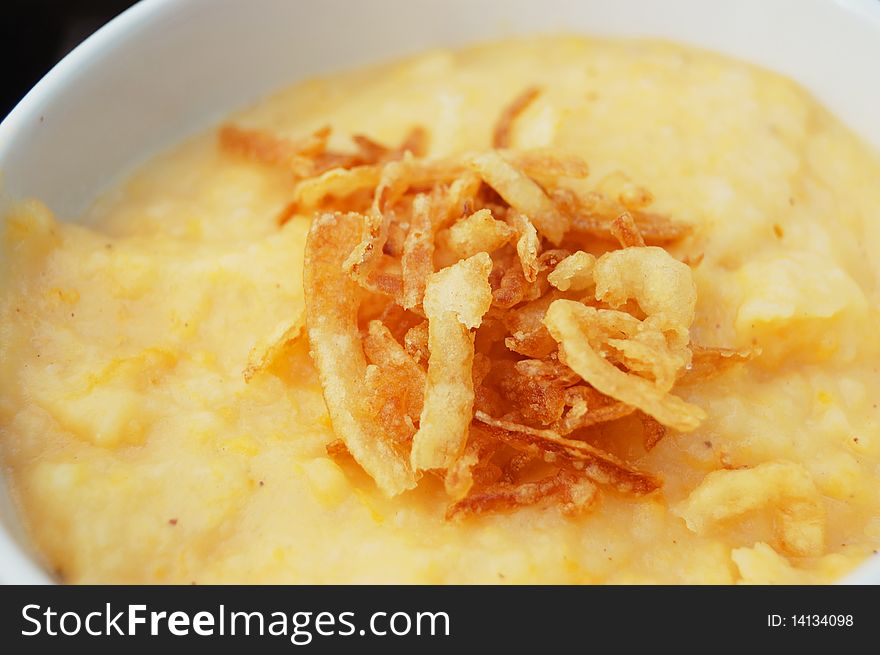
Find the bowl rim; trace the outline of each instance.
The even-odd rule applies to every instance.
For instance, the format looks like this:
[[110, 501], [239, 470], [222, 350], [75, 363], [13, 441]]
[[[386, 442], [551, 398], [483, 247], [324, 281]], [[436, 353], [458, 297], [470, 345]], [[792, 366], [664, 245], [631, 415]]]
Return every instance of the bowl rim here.
[[[12, 136], [25, 128], [25, 124], [37, 114], [40, 106], [54, 102], [64, 95], [66, 82], [77, 70], [89, 68], [90, 62], [101, 56], [102, 52], [124, 40], [128, 31], [152, 17], [172, 9], [181, 0], [140, 0], [108, 21], [69, 52], [48, 71], [16, 104], [0, 123], [0, 164], [4, 161], [14, 142]], [[31, 552], [4, 526], [0, 525], [0, 584], [57, 584], [42, 564], [42, 559], [37, 552]], [[831, 4], [837, 5], [841, 11], [850, 12], [874, 25], [880, 39], [880, 0], [825, 0]], [[839, 580], [835, 584], [877, 584], [880, 580], [880, 553], [869, 557], [855, 569]], [[19, 508], [13, 498], [12, 511], [19, 512]], [[0, 476], [0, 484], [6, 485], [5, 476]], [[0, 176], [0, 196], [4, 192]]]
[[140, 0], [115, 16], [82, 41], [50, 68], [18, 102], [0, 123], [0, 161], [3, 161], [12, 141], [9, 137], [24, 127], [24, 122], [34, 115], [34, 111], [40, 104], [52, 100], [55, 95], [63, 92], [64, 80], [105, 49], [123, 38], [123, 32], [148, 16], [172, 5], [180, 0]]

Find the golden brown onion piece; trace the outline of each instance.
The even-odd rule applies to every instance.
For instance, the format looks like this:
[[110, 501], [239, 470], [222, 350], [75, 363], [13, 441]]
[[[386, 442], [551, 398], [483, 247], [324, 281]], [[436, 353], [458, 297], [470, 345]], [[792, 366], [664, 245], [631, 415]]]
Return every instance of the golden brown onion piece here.
[[358, 241], [361, 231], [360, 216], [326, 213], [315, 217], [307, 239], [304, 272], [304, 285], [306, 292], [306, 318], [312, 356], [318, 370], [334, 431], [344, 442], [350, 453], [386, 494], [395, 495], [415, 486], [416, 480], [407, 460], [386, 438], [383, 426], [364, 404], [368, 391], [365, 383], [367, 366], [357, 322], [358, 311], [364, 291], [343, 271], [343, 261]]

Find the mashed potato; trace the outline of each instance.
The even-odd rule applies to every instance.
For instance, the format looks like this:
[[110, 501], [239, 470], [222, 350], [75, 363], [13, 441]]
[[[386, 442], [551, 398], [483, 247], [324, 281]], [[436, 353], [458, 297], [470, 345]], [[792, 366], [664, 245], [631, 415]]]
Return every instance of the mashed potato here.
[[9, 213], [5, 235], [0, 313], [0, 451], [32, 538], [59, 579], [68, 582], [423, 582], [661, 583], [828, 582], [848, 572], [880, 546], [880, 341], [877, 336], [880, 268], [880, 159], [794, 84], [776, 75], [707, 53], [656, 42], [546, 38], [431, 53], [383, 68], [311, 81], [282, 92], [234, 118], [237, 123], [297, 137], [330, 123], [341, 148], [351, 132], [396, 144], [413, 123], [429, 127], [431, 156], [487, 147], [501, 106], [531, 84], [544, 90], [518, 119], [512, 137], [515, 147], [556, 146], [583, 155], [592, 168], [587, 184], [619, 169], [653, 191], [657, 210], [694, 225], [694, 235], [673, 249], [680, 257], [704, 258], [694, 269], [699, 301], [691, 338], [702, 345], [761, 349], [753, 361], [680, 393], [709, 414], [697, 431], [669, 436], [647, 455], [624, 439], [615, 446], [665, 482], [662, 491], [639, 499], [606, 492], [596, 510], [575, 519], [544, 507], [446, 522], [443, 485], [426, 478], [413, 492], [388, 500], [350, 460], [329, 458], [325, 445], [335, 439], [315, 371], [303, 340], [246, 384], [242, 374], [253, 356], [302, 316], [302, 255], [309, 219], [298, 216], [279, 229], [275, 219], [290, 197], [289, 176], [219, 152], [213, 131], [150, 162], [75, 223], [60, 223], [38, 202], [25, 203]]

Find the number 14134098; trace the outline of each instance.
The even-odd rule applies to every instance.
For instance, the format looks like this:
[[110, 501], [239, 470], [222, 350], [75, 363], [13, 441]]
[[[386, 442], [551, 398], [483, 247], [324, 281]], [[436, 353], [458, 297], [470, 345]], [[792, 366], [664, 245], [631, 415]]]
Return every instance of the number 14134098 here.
[[850, 614], [793, 614], [788, 616], [784, 616], [779, 614], [767, 614], [767, 627], [850, 627], [854, 625], [854, 617]]

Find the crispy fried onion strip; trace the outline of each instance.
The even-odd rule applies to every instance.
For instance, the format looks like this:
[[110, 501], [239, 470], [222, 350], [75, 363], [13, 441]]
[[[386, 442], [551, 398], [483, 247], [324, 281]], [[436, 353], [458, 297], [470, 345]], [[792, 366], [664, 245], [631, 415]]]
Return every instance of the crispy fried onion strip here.
[[561, 260], [548, 275], [548, 282], [556, 288], [562, 291], [583, 291], [591, 288], [595, 285], [593, 276], [596, 262], [595, 256], [582, 251], [578, 251]]
[[[665, 392], [671, 389], [679, 372], [690, 364], [689, 328], [694, 318], [696, 299], [696, 288], [689, 268], [658, 247], [633, 247], [607, 253], [597, 260], [594, 272], [596, 298], [615, 308], [620, 307], [633, 299], [647, 316], [643, 321], [623, 312], [601, 312], [600, 317], [605, 324], [608, 337], [606, 344], [618, 351], [621, 362], [631, 370], [640, 373], [649, 373], [660, 390]], [[615, 338], [614, 331], [620, 332], [622, 338]]]
[[384, 245], [387, 239], [390, 220], [387, 212], [400, 198], [409, 187], [411, 158], [406, 160], [392, 162], [384, 166], [375, 191], [370, 211], [364, 216], [361, 239], [344, 263], [344, 267], [357, 281], [368, 281], [371, 273], [375, 271], [380, 261]]
[[589, 167], [583, 159], [575, 155], [549, 148], [537, 148], [525, 150], [511, 150], [499, 151], [512, 165], [534, 180], [542, 187], [547, 190], [558, 188], [560, 178], [586, 178], [589, 173]]
[[612, 221], [610, 229], [611, 234], [615, 237], [623, 248], [636, 247], [644, 247], [646, 244], [642, 234], [630, 213], [625, 211]]
[[431, 194], [418, 194], [413, 200], [411, 216], [408, 232], [404, 242], [401, 260], [401, 272], [403, 279], [403, 299], [402, 306], [406, 309], [412, 309], [422, 303], [428, 278], [434, 271], [435, 232], [445, 223], [449, 210], [446, 195], [438, 190]]
[[284, 138], [263, 130], [249, 129], [234, 125], [224, 125], [218, 130], [219, 144], [223, 150], [262, 164], [288, 170], [298, 177], [312, 177], [331, 169], [378, 164], [402, 158], [407, 153], [417, 156], [423, 156], [427, 148], [427, 131], [420, 126], [413, 127], [397, 148], [389, 148], [363, 135], [352, 135], [355, 152], [335, 152], [327, 149], [331, 128], [325, 126], [298, 140]]
[[474, 171], [491, 187], [516, 211], [525, 215], [552, 244], [559, 245], [569, 225], [567, 217], [562, 213], [539, 185], [524, 172], [506, 160], [500, 153], [492, 151], [472, 158], [470, 164]]
[[[340, 201], [359, 192], [375, 189], [387, 172], [387, 164], [365, 165], [348, 168], [335, 168], [320, 175], [300, 181], [294, 189], [290, 212], [306, 214], [320, 208], [327, 199]], [[401, 161], [405, 160], [409, 186], [414, 187], [432, 186], [442, 183], [451, 183], [460, 178], [468, 171], [461, 162], [450, 160], [426, 160], [403, 157]]]
[[[633, 299], [647, 316], [643, 321], [623, 311], [598, 309], [571, 300], [559, 299], [551, 304], [544, 318], [544, 323], [551, 335], [561, 346], [561, 355], [567, 365], [597, 390], [630, 406], [640, 409], [667, 426], [682, 431], [690, 431], [697, 427], [705, 416], [702, 410], [669, 393], [677, 375], [689, 362], [689, 327], [693, 319], [696, 293], [689, 269], [660, 248], [646, 247], [611, 251], [598, 259], [595, 270], [596, 298], [613, 306], [621, 306]], [[629, 371], [621, 370], [614, 362], [624, 365]]]
[[668, 427], [682, 431], [694, 430], [706, 415], [701, 409], [684, 401], [665, 390], [652, 380], [621, 370], [603, 355], [603, 344], [608, 343], [608, 321], [602, 319], [611, 315], [605, 310], [598, 310], [570, 300], [556, 300], [548, 309], [544, 322], [550, 333], [562, 348], [560, 355], [568, 366], [599, 391], [630, 406], [639, 408]]
[[538, 259], [541, 249], [540, 239], [537, 230], [527, 216], [519, 213], [513, 213], [510, 219], [511, 224], [517, 232], [516, 251], [521, 264], [524, 278], [528, 283], [535, 283], [540, 269], [540, 264]]
[[737, 365], [747, 362], [761, 353], [758, 349], [744, 350], [701, 346], [691, 344], [692, 358], [690, 366], [680, 375], [679, 384], [686, 385], [705, 381], [723, 373]]
[[639, 471], [616, 457], [584, 441], [568, 439], [551, 430], [534, 428], [508, 421], [497, 419], [477, 410], [474, 416], [475, 420], [494, 436], [517, 449], [527, 452], [547, 460], [547, 452], [559, 457], [570, 466], [595, 482], [611, 486], [624, 493], [646, 494], [658, 488], [660, 482], [649, 474]]
[[468, 436], [468, 428], [473, 410], [474, 392], [471, 371], [474, 354], [473, 334], [469, 331], [479, 326], [492, 300], [488, 279], [492, 264], [488, 254], [480, 253], [436, 273], [429, 278], [425, 292], [424, 307], [428, 322], [428, 345], [430, 354], [424, 400], [419, 429], [413, 440], [410, 462], [415, 470], [449, 468], [462, 453]]
[[380, 320], [371, 320], [363, 342], [365, 354], [370, 363], [378, 367], [382, 374], [381, 387], [390, 391], [398, 397], [405, 408], [405, 412], [414, 422], [420, 416], [423, 404], [423, 396], [426, 378], [424, 371], [395, 338], [387, 327]]
[[511, 141], [511, 136], [513, 125], [519, 115], [525, 111], [533, 102], [537, 98], [541, 91], [540, 87], [532, 86], [525, 89], [504, 108], [495, 125], [493, 132], [492, 144], [494, 148], [499, 149], [510, 147]]
[[357, 313], [364, 292], [345, 272], [342, 266], [344, 257], [357, 243], [361, 229], [361, 220], [358, 216], [327, 213], [315, 217], [307, 239], [304, 272], [304, 284], [306, 291], [306, 317], [313, 358], [319, 373], [334, 431], [343, 441], [354, 458], [375, 481], [379, 488], [389, 495], [395, 495], [415, 486], [416, 479], [406, 460], [386, 438], [382, 424], [363, 402], [369, 393], [366, 385], [367, 365], [357, 324]]
[[590, 507], [598, 498], [598, 489], [594, 483], [573, 471], [568, 469], [560, 469], [554, 473], [544, 478], [534, 481], [516, 484], [503, 482], [463, 498], [452, 504], [447, 510], [446, 519], [452, 519], [464, 515], [474, 515], [489, 512], [518, 508], [536, 504], [547, 498], [557, 498], [563, 513], [573, 515]]
[[650, 245], [661, 245], [678, 241], [692, 232], [691, 225], [672, 220], [665, 216], [643, 210], [645, 205], [632, 204], [628, 207], [618, 198], [608, 197], [597, 191], [581, 195], [576, 194], [569, 189], [559, 188], [552, 191], [551, 195], [554, 202], [570, 218], [570, 227], [573, 232], [585, 234], [604, 239], [617, 239], [611, 232], [612, 222], [624, 212], [628, 212], [643, 239]]
[[612, 421], [628, 416], [637, 410], [633, 407], [617, 401], [608, 402], [607, 397], [590, 387], [579, 385], [565, 389], [564, 396], [565, 404], [571, 408], [552, 426], [562, 435], [567, 435], [577, 430]]
[[490, 209], [483, 208], [456, 222], [448, 228], [437, 235], [438, 245], [438, 258], [441, 266], [447, 266], [461, 259], [470, 257], [480, 252], [492, 253], [511, 240], [516, 234], [516, 230], [505, 223], [494, 218]]
[[287, 211], [292, 215], [296, 213], [306, 214], [319, 208], [325, 199], [343, 199], [360, 191], [374, 188], [379, 182], [384, 167], [376, 165], [365, 165], [349, 168], [334, 168], [316, 177], [309, 178], [302, 181], [294, 188], [293, 197]]
[[219, 130], [218, 135], [221, 148], [236, 155], [264, 164], [288, 168], [300, 177], [309, 176], [315, 172], [314, 158], [324, 152], [331, 131], [330, 127], [324, 127], [299, 140], [286, 139], [261, 130], [247, 129], [233, 125], [224, 125]]
[[639, 418], [642, 424], [643, 430], [643, 446], [646, 451], [651, 451], [660, 441], [666, 437], [667, 433], [667, 428], [657, 420], [643, 412], [639, 412]]
[[786, 461], [765, 463], [748, 469], [714, 471], [708, 474], [677, 510], [691, 531], [703, 534], [714, 524], [733, 519], [763, 508], [772, 510], [777, 523], [778, 537], [782, 550], [793, 556], [817, 556], [823, 552], [825, 539], [825, 508], [811, 476], [801, 465]]
[[268, 370], [275, 362], [279, 360], [286, 350], [302, 336], [305, 330], [305, 315], [303, 310], [293, 321], [286, 321], [279, 324], [270, 336], [266, 345], [261, 347], [255, 346], [250, 352], [247, 365], [243, 372], [244, 381], [249, 382], [259, 373]]

